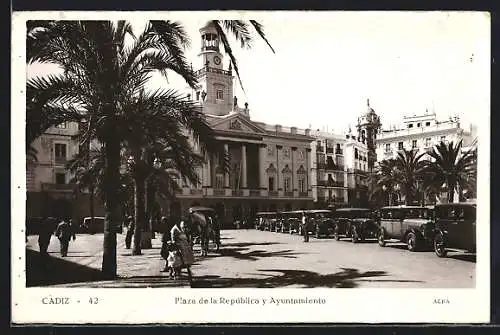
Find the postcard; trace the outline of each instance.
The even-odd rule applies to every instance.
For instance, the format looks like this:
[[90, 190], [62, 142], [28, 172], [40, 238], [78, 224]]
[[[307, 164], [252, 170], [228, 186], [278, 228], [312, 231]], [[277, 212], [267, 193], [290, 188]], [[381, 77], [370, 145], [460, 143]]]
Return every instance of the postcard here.
[[12, 238], [12, 322], [17, 324], [286, 323], [487, 323], [490, 317], [490, 179], [490, 15], [483, 12], [215, 11], [195, 12], [60, 12], [14, 12], [12, 23]]

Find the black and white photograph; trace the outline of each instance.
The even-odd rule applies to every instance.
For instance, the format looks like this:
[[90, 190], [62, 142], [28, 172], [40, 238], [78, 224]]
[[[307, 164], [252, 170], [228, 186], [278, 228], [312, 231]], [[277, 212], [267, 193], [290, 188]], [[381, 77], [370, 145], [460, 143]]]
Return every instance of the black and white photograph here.
[[245, 12], [26, 12], [13, 14], [12, 204], [15, 215], [12, 220], [13, 314], [20, 322], [107, 323], [242, 322], [483, 322], [489, 319], [489, 225], [490, 17], [481, 12]]

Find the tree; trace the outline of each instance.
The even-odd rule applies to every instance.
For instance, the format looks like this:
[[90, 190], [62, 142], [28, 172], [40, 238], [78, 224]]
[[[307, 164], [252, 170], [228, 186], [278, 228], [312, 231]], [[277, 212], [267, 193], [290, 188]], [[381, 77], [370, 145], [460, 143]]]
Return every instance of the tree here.
[[436, 188], [442, 188], [444, 186], [447, 191], [447, 197], [449, 202], [453, 202], [455, 191], [460, 189], [467, 190], [475, 189], [475, 184], [476, 164], [477, 158], [475, 149], [470, 149], [466, 152], [462, 152], [462, 139], [457, 144], [441, 142], [433, 148], [435, 149], [428, 154], [431, 158], [426, 167], [426, 172], [432, 176], [432, 181], [430, 184]]
[[[80, 135], [83, 142], [96, 139], [103, 144], [105, 156], [103, 182], [105, 206], [105, 223], [102, 270], [105, 277], [113, 279], [116, 275], [116, 228], [119, 220], [120, 204], [117, 195], [120, 189], [120, 162], [121, 144], [125, 137], [123, 126], [124, 109], [127, 105], [127, 99], [138, 96], [154, 72], [159, 72], [165, 77], [170, 70], [180, 74], [190, 87], [196, 86], [196, 79], [184, 56], [183, 49], [189, 45], [189, 39], [180, 23], [169, 21], [149, 21], [144, 31], [137, 37], [133, 34], [131, 26], [127, 21], [51, 21], [33, 22], [28, 23], [27, 52], [28, 62], [49, 62], [57, 65], [64, 70], [64, 75], [32, 79], [27, 83], [27, 87], [44, 91], [52, 87], [58, 87], [54, 94], [53, 103], [64, 116], [61, 121], [69, 121], [74, 113], [78, 117], [81, 131]], [[239, 21], [217, 22], [217, 28], [222, 26], [240, 40], [242, 46], [250, 46], [251, 36], [245, 33], [244, 25]], [[222, 43], [232, 62], [238, 75], [237, 64], [225, 34], [221, 34]], [[258, 34], [266, 40], [260, 24], [251, 21]], [[125, 39], [128, 35], [134, 39], [131, 46], [126, 45]], [[191, 137], [198, 141], [199, 134], [191, 128]], [[60, 120], [50, 122], [54, 125]]]
[[371, 199], [378, 199], [387, 197], [389, 206], [393, 206], [393, 199], [395, 192], [395, 188], [397, 180], [396, 161], [395, 159], [389, 159], [387, 160], [383, 160], [378, 163], [374, 171], [370, 178], [370, 182], [373, 186], [370, 196]]
[[418, 150], [408, 150], [404, 149], [399, 151], [395, 162], [396, 171], [395, 178], [396, 183], [401, 187], [401, 191], [405, 196], [405, 205], [412, 205], [417, 188], [417, 182], [424, 171], [426, 164], [426, 162], [422, 159], [426, 153], [418, 153]]

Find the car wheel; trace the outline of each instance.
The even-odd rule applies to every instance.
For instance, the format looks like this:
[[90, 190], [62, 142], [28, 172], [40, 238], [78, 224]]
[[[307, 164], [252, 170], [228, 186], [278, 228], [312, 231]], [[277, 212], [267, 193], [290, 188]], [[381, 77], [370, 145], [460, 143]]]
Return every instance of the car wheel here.
[[409, 232], [411, 233], [408, 233], [406, 238], [407, 246], [409, 251], [413, 252], [417, 251], [417, 237], [414, 232]]
[[356, 227], [353, 226], [352, 228], [351, 235], [351, 241], [354, 243], [358, 243], [359, 241], [359, 237]]
[[439, 233], [435, 236], [434, 241], [434, 248], [435, 254], [439, 257], [446, 257], [447, 253], [446, 248], [444, 236], [442, 233]]
[[378, 245], [382, 247], [385, 247], [386, 243], [385, 238], [385, 234], [383, 229], [382, 228], [379, 232], [377, 237]]

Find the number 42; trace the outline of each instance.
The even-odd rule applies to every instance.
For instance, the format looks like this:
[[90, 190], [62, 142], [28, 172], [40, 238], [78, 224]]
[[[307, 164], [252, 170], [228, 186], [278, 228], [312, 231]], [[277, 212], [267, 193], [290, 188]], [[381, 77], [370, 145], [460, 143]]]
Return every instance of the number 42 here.
[[90, 297], [89, 299], [89, 303], [92, 304], [98, 304], [98, 302], [99, 302], [97, 297]]

